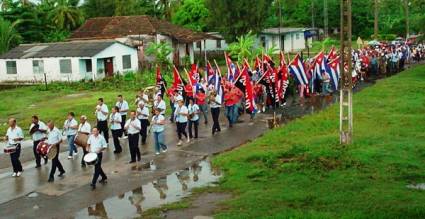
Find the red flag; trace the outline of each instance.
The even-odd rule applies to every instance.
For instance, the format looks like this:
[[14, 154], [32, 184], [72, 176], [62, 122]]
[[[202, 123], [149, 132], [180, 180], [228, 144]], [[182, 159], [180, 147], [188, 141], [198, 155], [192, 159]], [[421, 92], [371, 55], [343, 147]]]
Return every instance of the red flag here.
[[160, 71], [160, 67], [157, 65], [156, 74], [156, 85], [160, 85], [162, 83], [163, 79]]
[[174, 65], [173, 67], [173, 82], [172, 87], [176, 90], [177, 90], [181, 91], [183, 88], [183, 82], [180, 76], [180, 74], [176, 67]]
[[211, 65], [209, 61], [207, 63], [207, 67], [206, 65], [207, 69], [207, 76], [209, 79], [209, 77], [214, 75], [215, 74], [214, 70]]
[[196, 64], [192, 64], [191, 69], [191, 71], [189, 73], [189, 79], [192, 86], [196, 85], [198, 83], [199, 79], [198, 66]]
[[246, 108], [249, 112], [253, 112], [254, 111], [256, 106], [254, 96], [254, 92], [252, 83], [248, 73], [248, 68], [245, 66], [242, 71], [240, 78], [243, 82], [245, 86], [245, 92], [246, 104]]
[[262, 64], [260, 58], [256, 57], [255, 64], [254, 65], [254, 69], [258, 69], [262, 67]]

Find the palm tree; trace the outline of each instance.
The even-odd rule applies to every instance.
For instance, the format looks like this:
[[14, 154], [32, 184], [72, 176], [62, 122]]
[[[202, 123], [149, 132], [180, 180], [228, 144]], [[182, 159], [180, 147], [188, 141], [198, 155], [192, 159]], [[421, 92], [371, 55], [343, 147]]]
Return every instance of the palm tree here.
[[75, 28], [79, 26], [81, 23], [83, 17], [81, 12], [75, 4], [72, 3], [75, 1], [69, 0], [58, 0], [56, 4], [54, 5], [54, 9], [50, 12], [49, 17], [55, 26], [60, 29], [65, 29], [70, 30]]
[[154, 43], [156, 42], [153, 42], [149, 43], [145, 53], [149, 56], [154, 56], [155, 58], [155, 64], [157, 64], [164, 68], [169, 69], [170, 69], [172, 63], [171, 62], [168, 57], [173, 52], [173, 48], [172, 47], [169, 43], [164, 42]]
[[0, 54], [2, 54], [6, 52], [13, 46], [17, 45], [21, 41], [21, 37], [19, 33], [17, 32], [15, 28], [20, 22], [19, 20], [16, 21], [12, 23], [8, 21], [1, 18], [0, 19]]
[[249, 33], [243, 36], [237, 37], [237, 41], [232, 43], [228, 46], [228, 52], [229, 50], [231, 56], [236, 57], [237, 57], [239, 63], [242, 63], [243, 59], [246, 58], [251, 61], [255, 56], [254, 47], [256, 41], [255, 36], [252, 32], [249, 32]]

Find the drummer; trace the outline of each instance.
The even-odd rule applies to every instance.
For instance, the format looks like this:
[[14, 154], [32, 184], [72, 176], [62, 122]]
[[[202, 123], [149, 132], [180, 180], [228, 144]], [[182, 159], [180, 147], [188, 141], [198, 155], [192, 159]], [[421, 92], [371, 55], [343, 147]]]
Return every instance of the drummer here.
[[98, 179], [100, 175], [102, 178], [99, 182], [103, 184], [107, 183], [107, 177], [103, 170], [101, 166], [102, 162], [103, 152], [108, 146], [105, 139], [102, 135], [99, 135], [99, 131], [97, 128], [93, 128], [92, 131], [92, 135], [89, 137], [86, 150], [92, 153], [96, 153], [97, 155], [97, 161], [95, 165], [93, 178], [91, 183], [90, 185], [93, 191], [96, 187], [97, 179]]
[[[78, 134], [84, 134], [88, 136], [90, 135], [91, 130], [91, 126], [89, 122], [87, 122], [87, 117], [84, 115], [83, 114], [80, 118], [80, 123], [78, 129]], [[81, 161], [81, 165], [82, 167], [86, 167], [86, 165], [84, 161], [84, 156], [88, 153], [85, 147], [83, 147], [83, 155]]]
[[53, 121], [49, 121], [47, 125], [48, 126], [48, 130], [47, 143], [49, 146], [56, 147], [57, 151], [56, 155], [52, 160], [52, 165], [49, 177], [48, 182], [53, 182], [54, 180], [54, 175], [56, 171], [57, 167], [58, 168], [60, 172], [58, 176], [61, 177], [65, 174], [65, 171], [59, 159], [59, 151], [60, 144], [62, 141], [62, 135], [58, 128], [56, 128], [54, 123]]
[[[32, 135], [33, 145], [33, 152], [35, 157], [36, 163], [36, 167], [34, 168], [40, 168], [41, 166], [41, 157], [39, 153], [37, 151], [37, 147], [40, 142], [44, 139], [46, 138], [47, 127], [45, 123], [39, 120], [38, 116], [34, 115], [32, 117], [32, 122], [30, 126], [30, 134]], [[44, 159], [44, 163], [47, 164], [48, 160], [46, 156]]]
[[24, 138], [24, 136], [21, 128], [17, 126], [17, 123], [15, 118], [10, 118], [8, 122], [9, 126], [5, 139], [8, 143], [8, 146], [12, 146], [16, 147], [16, 151], [12, 153], [10, 153], [10, 156], [13, 168], [13, 172], [12, 177], [17, 177], [21, 176], [23, 170], [22, 167], [21, 163], [19, 159], [21, 150], [21, 142]]

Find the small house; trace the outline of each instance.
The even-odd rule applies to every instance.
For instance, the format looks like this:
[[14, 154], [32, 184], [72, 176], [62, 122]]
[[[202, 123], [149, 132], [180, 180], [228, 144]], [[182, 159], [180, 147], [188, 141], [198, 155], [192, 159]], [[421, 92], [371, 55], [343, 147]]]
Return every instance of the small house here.
[[89, 19], [79, 28], [72, 33], [69, 40], [113, 39], [138, 49], [139, 64], [142, 66], [152, 61], [153, 57], [149, 57], [145, 55], [146, 49], [150, 42], [168, 42], [173, 49], [173, 53], [169, 55], [169, 59], [177, 66], [184, 64], [184, 60], [189, 60], [192, 64], [194, 61], [194, 52], [193, 43], [202, 40], [214, 37], [207, 34], [190, 30], [171, 23], [167, 21], [144, 15], [137, 16], [126, 16], [104, 17], [98, 17]]
[[281, 28], [269, 28], [262, 31], [258, 34], [258, 38], [257, 40], [258, 46], [262, 46], [264, 48], [268, 49], [274, 46], [279, 50], [282, 50], [286, 52], [296, 52], [305, 49], [312, 44], [313, 38], [316, 34], [316, 30], [308, 28], [285, 28], [279, 27]]
[[79, 41], [52, 43], [26, 44], [22, 44], [0, 56], [0, 82], [40, 82], [45, 80], [50, 81], [76, 81], [84, 79], [96, 79], [117, 74], [121, 74], [125, 72], [138, 70], [137, 57], [137, 50], [129, 46], [114, 40], [93, 40], [89, 41]]

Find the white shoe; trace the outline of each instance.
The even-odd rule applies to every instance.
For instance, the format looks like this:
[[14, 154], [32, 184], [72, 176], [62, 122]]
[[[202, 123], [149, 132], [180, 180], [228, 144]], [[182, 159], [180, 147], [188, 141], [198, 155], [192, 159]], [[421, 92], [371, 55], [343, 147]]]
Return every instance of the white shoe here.
[[162, 152], [165, 153], [167, 152], [168, 148], [167, 149], [163, 149]]
[[68, 156], [68, 160], [71, 159], [73, 159], [73, 156]]
[[182, 141], [180, 139], [179, 142], [178, 141], [177, 146], [181, 146], [182, 145]]
[[18, 177], [20, 177], [22, 174], [22, 172], [19, 172], [15, 175]]
[[156, 152], [155, 155], [160, 155], [160, 152]]
[[190, 143], [190, 138], [187, 138], [187, 143]]
[[12, 175], [12, 177], [16, 177], [17, 175], [18, 174], [14, 172]]

